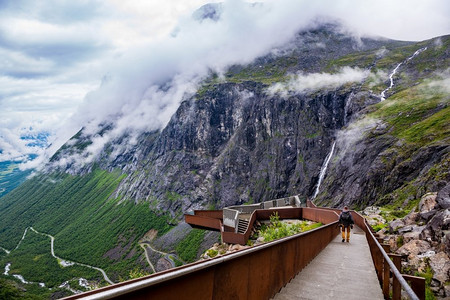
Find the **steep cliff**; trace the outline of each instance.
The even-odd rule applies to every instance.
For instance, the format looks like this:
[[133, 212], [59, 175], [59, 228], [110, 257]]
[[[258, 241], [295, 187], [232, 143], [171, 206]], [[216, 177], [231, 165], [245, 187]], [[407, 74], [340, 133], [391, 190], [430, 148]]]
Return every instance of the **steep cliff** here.
[[[328, 176], [324, 182], [321, 193], [318, 198], [321, 202], [337, 206], [345, 203], [361, 209], [368, 205], [377, 204], [382, 205], [396, 203], [399, 209], [404, 209], [405, 213], [419, 201], [422, 196], [428, 192], [437, 192], [449, 182], [450, 118], [448, 84], [449, 36], [425, 42], [419, 43], [414, 47], [409, 46], [402, 49], [404, 57], [397, 59], [398, 63], [403, 63], [398, 70], [399, 74], [395, 78], [393, 89], [389, 98], [362, 111], [360, 117], [346, 128], [336, 134], [337, 148], [335, 156], [329, 167]], [[411, 58], [419, 46], [424, 51]]]

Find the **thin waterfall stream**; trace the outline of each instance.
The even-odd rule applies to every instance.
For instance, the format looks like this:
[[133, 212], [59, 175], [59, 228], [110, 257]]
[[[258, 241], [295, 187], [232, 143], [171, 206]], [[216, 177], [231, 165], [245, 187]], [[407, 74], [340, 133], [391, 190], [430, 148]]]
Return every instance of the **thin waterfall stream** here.
[[398, 64], [394, 69], [389, 76], [390, 84], [390, 86], [381, 92], [380, 97], [382, 102], [383, 101], [386, 99], [386, 94], [394, 85], [394, 80], [393, 78], [400, 66], [405, 63], [409, 61], [419, 54], [427, 49], [427, 47], [426, 47], [416, 50], [413, 55], [409, 57], [405, 60]]
[[319, 179], [314, 193], [312, 198], [314, 199], [318, 195], [320, 187], [321, 184], [325, 176], [327, 168], [335, 149], [336, 141], [332, 144], [331, 150], [327, 156], [326, 157], [322, 165], [319, 175]]

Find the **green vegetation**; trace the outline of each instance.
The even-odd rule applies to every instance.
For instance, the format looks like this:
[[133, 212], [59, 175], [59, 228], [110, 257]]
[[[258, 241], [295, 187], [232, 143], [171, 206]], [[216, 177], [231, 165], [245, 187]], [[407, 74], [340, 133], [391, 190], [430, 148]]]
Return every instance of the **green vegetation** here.
[[132, 279], [139, 278], [149, 275], [151, 275], [147, 272], [143, 271], [138, 268], [135, 268], [129, 272], [129, 275], [127, 279]]
[[187, 262], [192, 262], [196, 260], [200, 245], [203, 241], [205, 234], [205, 230], [196, 229], [192, 229], [192, 231], [176, 246], [176, 251], [181, 259]]
[[175, 263], [175, 267], [178, 267], [184, 265], [184, 262], [179, 259], [176, 255], [168, 255], [169, 258]]
[[[167, 223], [167, 216], [157, 214], [149, 209], [149, 204], [145, 202], [135, 204], [129, 201], [122, 201], [110, 197], [124, 177], [117, 171], [112, 173], [95, 168], [91, 173], [81, 176], [74, 176], [66, 174], [39, 175], [25, 182], [22, 186], [3, 197], [0, 203], [0, 236], [1, 246], [7, 249], [14, 249], [21, 238], [26, 227], [32, 226], [40, 232], [51, 234], [55, 237], [55, 251], [56, 255], [65, 259], [90, 265], [104, 269], [112, 280], [116, 282], [120, 278], [128, 278], [131, 270], [138, 269], [143, 272], [143, 267], [138, 260], [143, 251], [137, 244], [139, 239], [151, 229], [157, 230], [159, 235], [166, 233], [171, 227]], [[25, 275], [35, 270], [30, 264], [18, 265], [20, 259], [15, 260], [14, 268], [20, 268], [20, 273]], [[38, 262], [43, 261], [53, 269], [57, 264], [56, 260], [47, 256], [39, 256], [35, 253]], [[30, 243], [29, 248], [41, 249], [43, 241], [33, 239], [29, 241], [28, 234], [23, 243]], [[21, 253], [17, 250], [8, 255], [3, 257], [0, 261], [4, 262]], [[82, 277], [92, 277], [91, 270], [82, 270], [76, 274], [84, 273]], [[101, 281], [102, 275], [95, 270], [96, 277]], [[49, 239], [44, 237], [45, 243], [49, 244]], [[49, 255], [50, 251], [49, 245], [46, 250]], [[50, 264], [51, 258], [55, 263]]]
[[213, 258], [217, 256], [219, 252], [217, 251], [219, 250], [212, 249], [208, 249], [206, 252], [207, 255], [211, 258]]
[[251, 81], [260, 82], [266, 84], [271, 84], [277, 82], [282, 82], [288, 79], [288, 71], [291, 67], [295, 66], [298, 62], [298, 57], [293, 54], [290, 56], [285, 56], [279, 57], [267, 63], [263, 63], [259, 64], [257, 63], [247, 66], [243, 68], [237, 67], [232, 68], [225, 75], [227, 83], [228, 82], [240, 83], [246, 81]]
[[302, 232], [314, 229], [323, 225], [320, 223], [311, 223], [307, 221], [303, 221], [299, 223], [292, 224], [288, 224], [283, 222], [279, 219], [278, 213], [275, 212], [270, 218], [270, 224], [267, 226], [263, 225], [259, 231], [259, 236], [264, 237], [264, 242], [268, 242], [277, 239], [296, 234]]
[[394, 219], [398, 218], [402, 218], [411, 212], [412, 209], [417, 208], [420, 201], [420, 199], [414, 197], [416, 196], [419, 188], [412, 184], [406, 184], [401, 187], [393, 192], [385, 196], [381, 201], [385, 202], [389, 201], [389, 204], [385, 205], [381, 208], [381, 214], [388, 222]]
[[375, 232], [377, 232], [387, 227], [389, 225], [384, 223], [383, 223], [379, 223], [371, 227], [373, 228]]
[[69, 280], [82, 277], [91, 280], [99, 281], [102, 277], [99, 271], [85, 267], [77, 265], [66, 267], [62, 267], [55, 258], [51, 256], [50, 249], [50, 238], [36, 233], [29, 229], [26, 237], [22, 242], [17, 250], [11, 252], [11, 254], [1, 261], [1, 266], [7, 262], [11, 263], [10, 274], [20, 274], [28, 281], [37, 283], [40, 282], [45, 283], [45, 287], [52, 288], [57, 287], [62, 283]]
[[14, 281], [9, 280], [9, 281], [3, 278], [0, 278], [0, 299], [11, 299], [9, 300], [23, 299], [22, 295], [22, 291], [15, 285]]
[[450, 136], [450, 124], [448, 121], [450, 117], [450, 107], [447, 106], [450, 101], [440, 90], [434, 91], [427, 87], [427, 83], [423, 83], [419, 85], [399, 92], [391, 97], [386, 101], [381, 102], [376, 105], [377, 110], [368, 116], [378, 118], [387, 122], [391, 127], [391, 134], [408, 142], [413, 143], [419, 146], [423, 146], [430, 143], [444, 138]]
[[328, 72], [337, 72], [341, 68], [347, 66], [354, 67], [358, 67], [362, 69], [366, 69], [375, 61], [377, 49], [369, 51], [354, 53], [329, 61], [324, 69]]
[[8, 276], [0, 275], [0, 299], [9, 300], [20, 300], [24, 299], [31, 300], [43, 300], [60, 298], [72, 295], [72, 293], [66, 290], [59, 288], [55, 288], [51, 290], [41, 287], [37, 283], [29, 284], [23, 284], [17, 279]]

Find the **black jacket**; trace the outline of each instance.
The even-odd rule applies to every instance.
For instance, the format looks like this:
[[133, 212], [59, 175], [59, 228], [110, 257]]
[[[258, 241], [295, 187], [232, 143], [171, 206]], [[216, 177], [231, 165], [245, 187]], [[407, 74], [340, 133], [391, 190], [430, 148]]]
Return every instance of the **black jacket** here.
[[345, 212], [341, 212], [341, 213], [339, 217], [339, 224], [341, 224], [345, 226], [346, 227], [350, 226], [350, 225], [354, 224], [354, 221], [352, 216], [349, 210]]

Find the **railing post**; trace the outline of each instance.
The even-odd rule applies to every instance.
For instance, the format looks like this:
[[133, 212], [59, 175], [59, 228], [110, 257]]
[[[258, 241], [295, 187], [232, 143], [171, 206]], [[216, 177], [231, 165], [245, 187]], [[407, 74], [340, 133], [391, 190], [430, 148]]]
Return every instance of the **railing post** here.
[[[383, 282], [382, 286], [383, 292], [385, 299], [389, 299], [390, 276], [390, 269], [388, 261], [382, 257], [383, 265], [383, 274], [382, 279], [383, 277]], [[382, 244], [383, 250], [387, 253], [391, 252], [390, 251], [390, 245], [386, 244]]]
[[425, 300], [425, 278], [421, 277], [406, 275], [402, 274], [403, 278], [411, 283], [411, 287], [414, 292], [420, 300]]
[[[399, 281], [397, 277], [394, 274], [393, 279], [393, 292], [392, 299], [395, 300], [400, 300], [401, 298], [401, 286]], [[401, 270], [401, 256], [399, 255], [393, 254], [389, 254], [389, 257], [392, 258], [393, 262], [395, 266], [398, 270]]]

